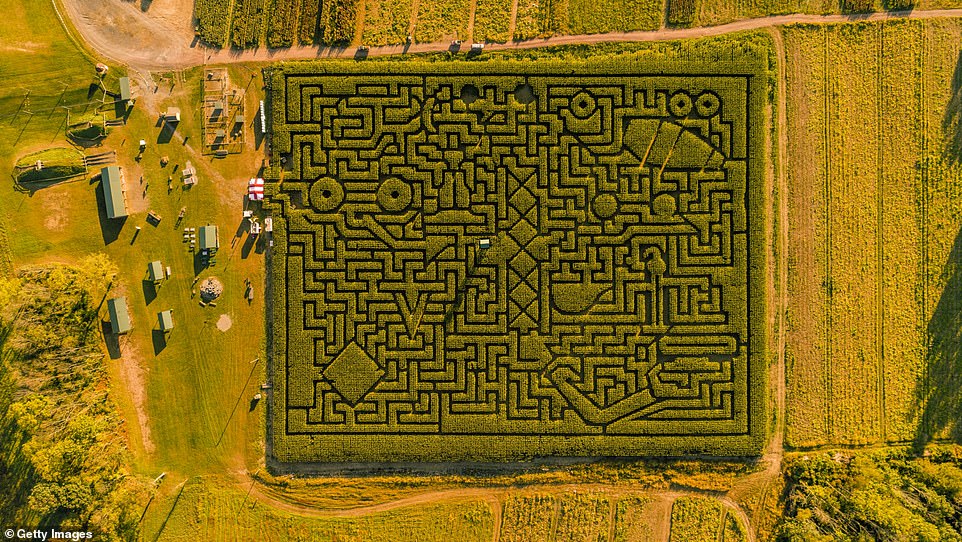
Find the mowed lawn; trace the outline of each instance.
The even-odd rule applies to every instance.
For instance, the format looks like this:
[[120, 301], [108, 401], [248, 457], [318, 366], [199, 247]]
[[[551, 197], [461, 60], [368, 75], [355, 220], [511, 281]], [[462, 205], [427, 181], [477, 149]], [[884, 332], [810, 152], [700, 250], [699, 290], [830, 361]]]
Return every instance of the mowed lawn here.
[[959, 268], [962, 222], [960, 92], [962, 77], [962, 23], [950, 19], [850, 25], [789, 27], [784, 34], [788, 60], [789, 203], [788, 424], [788, 444], [799, 446], [924, 442], [959, 435], [959, 425], [958, 324], [962, 309]]
[[[171, 81], [154, 74], [157, 92], [138, 78], [135, 93], [143, 94], [129, 116], [127, 126], [114, 128], [103, 146], [87, 150], [88, 154], [115, 150], [126, 177], [129, 218], [107, 221], [98, 182], [89, 177], [32, 191], [17, 190], [10, 175], [0, 186], [0, 214], [4, 259], [15, 266], [76, 261], [93, 252], [106, 252], [120, 270], [110, 295], [126, 295], [134, 330], [119, 340], [109, 334], [104, 338], [114, 395], [125, 417], [135, 466], [146, 475], [167, 472], [174, 485], [189, 476], [216, 472], [254, 470], [262, 456], [262, 402], [252, 407], [251, 398], [264, 380], [263, 294], [264, 290], [263, 253], [240, 228], [247, 180], [260, 164], [254, 153], [219, 160], [200, 155], [199, 90], [202, 70], [178, 73], [172, 94], [168, 97]], [[19, 156], [47, 147], [67, 145], [64, 133], [67, 106], [75, 117], [95, 110], [103, 93], [90, 91], [96, 62], [78, 50], [61, 28], [51, 4], [1, 0], [6, 16], [0, 20], [0, 70], [7, 83], [0, 90], [0, 164], [8, 173]], [[219, 225], [221, 250], [215, 267], [195, 275], [195, 263], [182, 237], [182, 227], [199, 227], [208, 223]], [[216, 307], [203, 308], [191, 296], [192, 282], [216, 274], [226, 287]], [[144, 111], [149, 100], [155, 109], [177, 104], [185, 114], [173, 137], [162, 136], [156, 113]], [[157, 258], [172, 269], [172, 277], [156, 290], [146, 281], [147, 263]], [[189, 158], [197, 169], [201, 181], [191, 190], [183, 190], [180, 171]], [[172, 309], [175, 328], [166, 341], [158, 330], [157, 311]], [[241, 89], [248, 85], [252, 69], [238, 68], [231, 71]], [[122, 69], [113, 65], [105, 83], [115, 90]], [[253, 282], [255, 295], [253, 303], [245, 301], [245, 278]], [[253, 120], [258, 97], [251, 93], [247, 118]], [[148, 209], [163, 217], [156, 227], [146, 221]], [[138, 139], [145, 139], [149, 145], [138, 163]], [[221, 331], [217, 323], [225, 314], [232, 326]], [[188, 208], [184, 223], [175, 225], [180, 208]], [[166, 169], [160, 166], [161, 155], [171, 160]], [[173, 189], [168, 192], [167, 176], [173, 176]], [[255, 141], [249, 122], [249, 142]]]

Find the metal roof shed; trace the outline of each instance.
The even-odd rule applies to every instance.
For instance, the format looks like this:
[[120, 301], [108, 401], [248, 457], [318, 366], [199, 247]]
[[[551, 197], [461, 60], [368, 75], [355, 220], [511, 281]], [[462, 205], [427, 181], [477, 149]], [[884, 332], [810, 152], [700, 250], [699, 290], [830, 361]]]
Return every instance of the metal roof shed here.
[[219, 245], [217, 234], [217, 227], [213, 225], [208, 225], [200, 228], [198, 234], [198, 240], [200, 249], [204, 250], [217, 249]]
[[172, 318], [172, 310], [167, 310], [158, 313], [158, 319], [161, 331], [167, 331], [172, 330], [174, 326]]
[[120, 97], [121, 101], [128, 101], [131, 99], [131, 95], [129, 79], [128, 77], [119, 77]]
[[119, 166], [114, 165], [102, 168], [101, 173], [101, 185], [103, 192], [105, 201], [107, 217], [111, 219], [127, 216], [122, 178]]
[[148, 266], [148, 273], [150, 280], [156, 282], [164, 279], [165, 277], [164, 270], [161, 261], [157, 260], [149, 263]]
[[107, 300], [108, 311], [111, 323], [111, 328], [115, 334], [120, 334], [128, 332], [131, 328], [131, 324], [125, 296]]

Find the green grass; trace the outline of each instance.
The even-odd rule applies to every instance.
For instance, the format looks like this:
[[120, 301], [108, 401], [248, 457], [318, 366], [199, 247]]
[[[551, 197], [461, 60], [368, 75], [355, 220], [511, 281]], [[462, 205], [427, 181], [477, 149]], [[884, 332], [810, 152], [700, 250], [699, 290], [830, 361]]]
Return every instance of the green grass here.
[[355, 517], [306, 517], [271, 508], [252, 498], [245, 497], [244, 487], [234, 486], [225, 478], [191, 478], [179, 489], [167, 489], [170, 493], [166, 498], [158, 499], [150, 506], [155, 510], [143, 527], [145, 539], [163, 541], [191, 540], [220, 541], [251, 540], [334, 540], [374, 542], [472, 542], [493, 539], [494, 518], [489, 505], [482, 500], [459, 500], [449, 503], [419, 505]]
[[[52, 181], [63, 180], [86, 173], [83, 154], [75, 149], [63, 147], [55, 147], [26, 155], [19, 158], [16, 165], [15, 175], [18, 182], [23, 183], [42, 181]], [[37, 162], [41, 163], [42, 169], [38, 170], [34, 167]]]

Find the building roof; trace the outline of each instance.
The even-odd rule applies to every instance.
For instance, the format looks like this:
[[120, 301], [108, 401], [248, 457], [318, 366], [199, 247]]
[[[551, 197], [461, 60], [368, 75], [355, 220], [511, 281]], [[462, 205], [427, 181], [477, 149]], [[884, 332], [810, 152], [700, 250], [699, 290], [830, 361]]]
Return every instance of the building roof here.
[[107, 300], [108, 311], [111, 323], [111, 328], [113, 332], [118, 334], [128, 332], [131, 328], [131, 323], [128, 311], [125, 297], [119, 297]]
[[158, 313], [158, 319], [161, 331], [166, 331], [172, 329], [174, 326], [172, 318], [172, 310], [166, 310]]
[[122, 101], [130, 100], [131, 96], [130, 88], [129, 79], [128, 77], [122, 77], [119, 79], [120, 93], [120, 97]]
[[244, 124], [246, 119], [244, 115], [243, 114], [239, 114], [235, 116], [235, 124]]
[[168, 119], [173, 119], [180, 120], [180, 109], [176, 107], [168, 107], [165, 113], [165, 117]]
[[101, 185], [104, 195], [107, 217], [111, 219], [121, 217], [127, 216], [122, 180], [119, 166], [114, 165], [102, 168], [101, 173]]
[[208, 225], [200, 228], [198, 232], [199, 249], [216, 249], [219, 245], [217, 235], [217, 227], [213, 225]]
[[157, 281], [161, 280], [165, 278], [164, 271], [161, 262], [158, 260], [149, 263], [148, 268], [148, 273], [151, 281]]

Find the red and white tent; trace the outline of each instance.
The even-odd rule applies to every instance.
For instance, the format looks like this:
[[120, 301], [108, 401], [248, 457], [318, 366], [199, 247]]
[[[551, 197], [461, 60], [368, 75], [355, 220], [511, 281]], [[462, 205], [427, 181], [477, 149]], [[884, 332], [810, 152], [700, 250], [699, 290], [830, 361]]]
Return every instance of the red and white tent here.
[[252, 201], [259, 201], [264, 199], [264, 178], [251, 178], [249, 182], [248, 193], [249, 199]]

